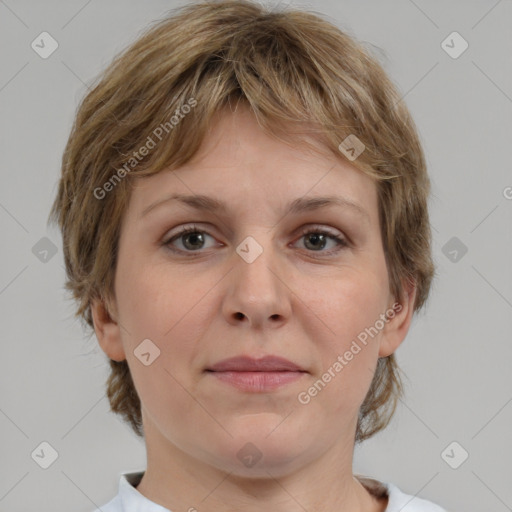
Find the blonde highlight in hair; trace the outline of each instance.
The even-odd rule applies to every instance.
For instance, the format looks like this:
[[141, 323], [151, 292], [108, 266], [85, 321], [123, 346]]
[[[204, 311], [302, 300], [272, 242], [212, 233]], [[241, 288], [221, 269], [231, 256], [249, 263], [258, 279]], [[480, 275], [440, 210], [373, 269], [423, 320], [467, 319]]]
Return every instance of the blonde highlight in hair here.
[[[182, 166], [194, 156], [221, 110], [242, 102], [251, 109], [263, 130], [282, 141], [318, 140], [339, 158], [345, 159], [338, 146], [348, 135], [355, 135], [366, 148], [351, 164], [374, 179], [377, 185], [382, 239], [393, 297], [403, 302], [408, 285], [416, 286], [415, 312], [421, 309], [427, 300], [435, 270], [431, 254], [431, 235], [427, 203], [430, 189], [425, 160], [415, 125], [394, 84], [360, 43], [318, 15], [288, 8], [270, 10], [248, 0], [189, 3], [150, 28], [112, 62], [80, 104], [63, 157], [60, 182], [50, 216], [61, 227], [67, 277], [66, 286], [77, 302], [76, 315], [93, 328], [90, 304], [97, 298], [107, 303], [114, 298], [114, 279], [121, 222], [130, 197], [132, 180]], [[370, 437], [387, 426], [402, 392], [399, 369], [393, 354], [378, 361], [373, 381], [361, 407], [356, 433], [356, 443]], [[111, 374], [106, 385], [111, 410], [123, 416], [137, 434], [142, 436], [141, 405], [126, 361], [111, 361]], [[134, 163], [134, 153], [162, 126], [166, 127], [154, 148]], [[170, 119], [193, 98], [195, 105], [170, 129]], [[99, 189], [108, 191], [98, 200]]]

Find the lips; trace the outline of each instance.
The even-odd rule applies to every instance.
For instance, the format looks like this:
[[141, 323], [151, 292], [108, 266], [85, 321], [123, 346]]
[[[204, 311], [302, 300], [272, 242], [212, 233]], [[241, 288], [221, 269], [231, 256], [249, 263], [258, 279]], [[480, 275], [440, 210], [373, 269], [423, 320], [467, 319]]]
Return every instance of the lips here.
[[240, 356], [223, 360], [206, 369], [206, 373], [224, 385], [228, 385], [244, 393], [274, 393], [304, 378], [308, 372], [296, 364], [286, 359], [276, 356], [267, 356], [257, 359], [247, 356]]
[[239, 356], [223, 360], [206, 369], [206, 371], [215, 372], [296, 372], [305, 372], [305, 370], [296, 364], [284, 358], [276, 356], [267, 356], [257, 359], [246, 356]]

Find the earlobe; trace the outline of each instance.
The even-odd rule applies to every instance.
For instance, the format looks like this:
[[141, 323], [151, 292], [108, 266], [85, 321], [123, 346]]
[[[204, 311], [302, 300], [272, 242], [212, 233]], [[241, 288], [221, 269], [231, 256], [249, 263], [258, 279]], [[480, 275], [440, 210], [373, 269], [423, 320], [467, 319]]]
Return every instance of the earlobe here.
[[96, 335], [100, 346], [108, 357], [116, 361], [124, 361], [126, 357], [120, 334], [120, 328], [115, 319], [113, 319], [106, 306], [104, 301], [95, 298], [91, 303], [90, 307]]
[[404, 297], [400, 303], [395, 301], [388, 309], [386, 313], [388, 320], [382, 332], [379, 350], [379, 357], [387, 357], [396, 351], [405, 338], [409, 330], [414, 310], [414, 305], [417, 291], [415, 283], [411, 283], [405, 290]]

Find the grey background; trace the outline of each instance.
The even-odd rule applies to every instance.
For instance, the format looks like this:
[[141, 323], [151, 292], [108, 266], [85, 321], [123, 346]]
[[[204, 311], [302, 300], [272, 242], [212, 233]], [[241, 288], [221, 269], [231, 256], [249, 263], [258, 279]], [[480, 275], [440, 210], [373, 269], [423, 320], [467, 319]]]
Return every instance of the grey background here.
[[[510, 160], [512, 125], [512, 75], [510, 51], [512, 47], [512, 1], [433, 1], [419, 0], [373, 1], [325, 0], [298, 4], [328, 15], [337, 25], [369, 44], [402, 92], [422, 135], [433, 185], [431, 208], [437, 276], [426, 312], [415, 319], [407, 339], [398, 352], [398, 359], [408, 378], [405, 397], [388, 429], [356, 450], [354, 470], [397, 485], [404, 491], [439, 503], [451, 511], [512, 511], [512, 439], [511, 331], [512, 325], [512, 176]], [[111, 499], [117, 492], [119, 473], [145, 468], [145, 445], [110, 410], [103, 391], [108, 372], [107, 360], [94, 338], [88, 338], [73, 318], [74, 306], [63, 290], [64, 274], [60, 233], [45, 224], [56, 189], [60, 160], [78, 102], [92, 79], [151, 22], [179, 4], [173, 1], [0, 1], [0, 125], [1, 157], [0, 222], [2, 238], [0, 277], [1, 352], [0, 365], [0, 511], [89, 511]], [[48, 59], [42, 59], [30, 46], [42, 31], [48, 31], [60, 46]], [[446, 463], [441, 454], [455, 440], [469, 453], [469, 458], [455, 470]], [[455, 60], [440, 45], [455, 30], [470, 44], [467, 50]], [[59, 454], [49, 469], [42, 469], [31, 455], [46, 440]], [[56, 254], [44, 253], [44, 236], [56, 247]], [[461, 449], [448, 450], [452, 463], [460, 462]], [[468, 251], [460, 259], [462, 243]]]

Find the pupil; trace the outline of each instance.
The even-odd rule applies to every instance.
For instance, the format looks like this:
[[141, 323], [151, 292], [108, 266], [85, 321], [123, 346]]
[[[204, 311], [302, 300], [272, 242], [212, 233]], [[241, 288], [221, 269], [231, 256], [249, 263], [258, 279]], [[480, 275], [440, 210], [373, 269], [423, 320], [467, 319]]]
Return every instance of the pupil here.
[[[201, 237], [202, 239], [202, 235], [199, 233], [193, 233], [185, 236], [185, 240], [192, 238], [192, 248], [197, 248], [197, 246], [194, 247], [195, 243], [194, 241], [195, 239], [199, 239], [199, 244], [203, 243], [202, 242]], [[187, 245], [186, 243], [185, 245]]]
[[[318, 248], [318, 245], [315, 245], [315, 240], [317, 243], [320, 239], [321, 242], [325, 242], [324, 237], [324, 235], [320, 234], [310, 234], [309, 236], [309, 240], [313, 240], [313, 248]], [[322, 243], [321, 246], [322, 249], [324, 247], [324, 243]]]

